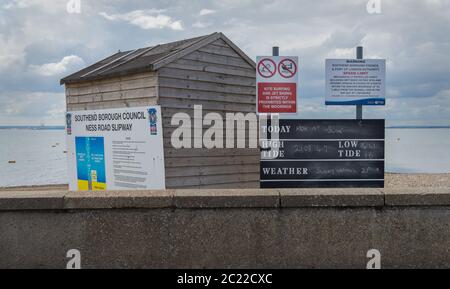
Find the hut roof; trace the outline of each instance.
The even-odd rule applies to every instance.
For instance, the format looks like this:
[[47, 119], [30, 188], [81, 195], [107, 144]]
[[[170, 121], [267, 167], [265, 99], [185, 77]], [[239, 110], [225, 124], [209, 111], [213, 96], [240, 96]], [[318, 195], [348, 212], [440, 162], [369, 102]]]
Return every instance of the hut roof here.
[[156, 70], [163, 66], [176, 60], [194, 51], [219, 39], [223, 40], [245, 60], [255, 68], [255, 62], [243, 52], [223, 34], [217, 32], [212, 34], [174, 42], [123, 52], [119, 52], [108, 57], [83, 69], [60, 80], [61, 85], [63, 84], [102, 79], [111, 77]]

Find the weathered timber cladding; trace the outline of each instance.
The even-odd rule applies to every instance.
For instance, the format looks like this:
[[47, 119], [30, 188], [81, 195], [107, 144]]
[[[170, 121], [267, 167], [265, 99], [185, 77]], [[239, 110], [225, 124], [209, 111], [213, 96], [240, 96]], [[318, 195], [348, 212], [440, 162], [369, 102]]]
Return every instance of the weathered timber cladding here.
[[[176, 112], [187, 112], [190, 116], [195, 105], [202, 105], [204, 115], [209, 112], [217, 112], [225, 118], [226, 113], [243, 112], [241, 113], [255, 112], [255, 72], [252, 66], [245, 61], [221, 39], [202, 48], [158, 70], [159, 94], [159, 103], [163, 108], [163, 118], [169, 117]], [[236, 148], [228, 149], [173, 149], [170, 144], [170, 139], [165, 139], [166, 177], [167, 187], [217, 187], [221, 188], [258, 187], [259, 174], [259, 149], [240, 149]], [[165, 137], [169, 138], [175, 127], [170, 125], [170, 119], [163, 121]], [[257, 134], [253, 131], [249, 132], [247, 127], [245, 135], [257, 139]], [[180, 163], [188, 163], [190, 167], [179, 167]], [[222, 127], [226, 128], [225, 121]]]
[[157, 101], [157, 79], [155, 71], [146, 73], [136, 74], [128, 76], [116, 77], [108, 79], [70, 84], [66, 84], [66, 89], [67, 111], [114, 108], [127, 107], [134, 107], [151, 105], [155, 105]]

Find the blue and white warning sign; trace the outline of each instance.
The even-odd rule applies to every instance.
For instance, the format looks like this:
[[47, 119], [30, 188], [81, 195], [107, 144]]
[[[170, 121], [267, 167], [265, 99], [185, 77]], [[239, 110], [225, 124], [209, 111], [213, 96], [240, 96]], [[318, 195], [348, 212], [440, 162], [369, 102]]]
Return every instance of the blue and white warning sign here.
[[385, 105], [385, 80], [386, 68], [384, 59], [326, 59], [326, 105]]

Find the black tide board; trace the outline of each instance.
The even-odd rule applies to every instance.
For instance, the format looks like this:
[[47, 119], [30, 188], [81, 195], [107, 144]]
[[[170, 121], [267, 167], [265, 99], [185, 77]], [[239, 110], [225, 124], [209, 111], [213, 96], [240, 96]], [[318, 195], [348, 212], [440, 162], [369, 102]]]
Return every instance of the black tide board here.
[[[270, 122], [261, 128], [263, 132], [267, 132], [267, 139], [261, 139], [260, 184], [262, 188], [315, 188], [364, 187], [373, 187], [380, 188], [384, 187], [385, 132], [385, 121], [372, 119], [362, 120], [305, 120], [281, 119], [278, 126], [273, 126]], [[274, 132], [278, 132], [278, 138], [274, 139]]]

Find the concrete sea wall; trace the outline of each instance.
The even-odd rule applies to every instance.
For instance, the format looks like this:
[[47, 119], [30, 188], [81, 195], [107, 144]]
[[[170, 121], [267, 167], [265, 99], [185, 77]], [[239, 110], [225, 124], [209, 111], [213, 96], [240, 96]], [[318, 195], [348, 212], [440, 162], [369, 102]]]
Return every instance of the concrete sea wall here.
[[82, 268], [365, 268], [368, 261], [367, 252], [372, 248], [380, 251], [382, 268], [450, 268], [450, 188], [430, 189], [423, 189], [267, 190], [185, 190], [118, 192], [1, 192], [0, 197], [0, 268], [65, 268], [69, 259], [65, 256], [70, 249], [80, 250]]

